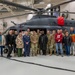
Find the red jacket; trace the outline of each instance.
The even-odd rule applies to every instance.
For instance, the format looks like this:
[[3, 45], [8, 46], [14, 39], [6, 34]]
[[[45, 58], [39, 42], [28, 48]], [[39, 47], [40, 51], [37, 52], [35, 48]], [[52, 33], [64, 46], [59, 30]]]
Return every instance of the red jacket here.
[[56, 33], [55, 36], [55, 42], [58, 43], [62, 43], [63, 37], [62, 33], [58, 33], [60, 34]]

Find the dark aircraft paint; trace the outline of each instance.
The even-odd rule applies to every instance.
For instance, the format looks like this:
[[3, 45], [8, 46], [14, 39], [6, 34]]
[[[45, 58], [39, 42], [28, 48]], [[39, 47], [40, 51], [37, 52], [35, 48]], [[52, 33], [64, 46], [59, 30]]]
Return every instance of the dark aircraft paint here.
[[34, 18], [35, 16], [33, 18], [33, 19], [30, 20], [24, 23], [18, 24], [16, 24], [16, 25], [9, 28], [7, 29], [9, 30], [13, 29], [14, 30], [20, 31], [21, 30], [27, 30], [28, 28], [33, 29], [47, 29], [45, 30], [49, 29], [53, 30], [54, 29], [63, 29], [71, 27], [75, 27], [75, 20], [66, 20], [65, 18], [64, 22], [65, 20], [64, 26], [59, 26], [57, 22], [57, 18], [52, 17], [54, 18], [50, 17], [47, 18], [47, 15], [45, 19], [45, 15], [42, 15], [39, 19], [38, 14], [37, 16], [38, 18]]

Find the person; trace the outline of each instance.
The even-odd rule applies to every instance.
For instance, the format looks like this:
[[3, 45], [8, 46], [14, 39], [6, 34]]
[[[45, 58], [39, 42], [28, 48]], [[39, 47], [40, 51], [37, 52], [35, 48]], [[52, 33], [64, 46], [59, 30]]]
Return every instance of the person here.
[[22, 55], [22, 50], [24, 45], [23, 44], [23, 40], [22, 33], [20, 32], [16, 39], [16, 47], [18, 51], [17, 54], [18, 52], [18, 57], [21, 57]]
[[51, 57], [53, 50], [55, 55], [56, 54], [56, 50], [55, 43], [55, 36], [56, 32], [57, 31], [53, 30], [51, 35], [51, 39], [50, 43], [51, 41], [50, 48], [50, 55]]
[[3, 36], [1, 32], [0, 33], [0, 45], [1, 57], [3, 57], [3, 49], [5, 45], [5, 41], [6, 43], [5, 38], [4, 36]]
[[[41, 30], [37, 29], [37, 33], [38, 41], [39, 42], [39, 37], [41, 34], [40, 35], [40, 31]], [[40, 54], [40, 52], [39, 43], [38, 44], [38, 49], [37, 53]]]
[[41, 30], [37, 29], [37, 35], [40, 36], [40, 31]]
[[13, 31], [13, 35], [14, 39], [13, 42], [14, 40], [14, 46], [13, 44], [14, 50], [14, 56], [18, 55], [17, 54], [16, 42], [16, 39], [18, 35], [18, 32], [17, 31]]
[[44, 56], [45, 54], [46, 56], [47, 45], [48, 39], [46, 35], [45, 36], [44, 31], [41, 31], [41, 36], [40, 34], [39, 40], [40, 50], [42, 50]]
[[47, 30], [47, 36], [48, 40], [47, 47], [47, 54], [49, 54], [51, 41], [51, 37], [50, 30]]
[[73, 27], [71, 27], [70, 30], [70, 35], [72, 40], [71, 49], [71, 54], [75, 56], [75, 31]]
[[[32, 44], [30, 40], [30, 55], [31, 57], [33, 52], [32, 51]], [[31, 31], [30, 34], [30, 39], [31, 41], [31, 36], [33, 36], [33, 31]]]
[[6, 44], [8, 47], [8, 52], [7, 56], [8, 58], [12, 56], [11, 55], [13, 48], [14, 44], [14, 40], [13, 31], [11, 29], [8, 34], [6, 36]]
[[63, 37], [64, 37], [64, 33], [62, 29], [60, 29], [60, 34], [61, 32]]
[[[60, 32], [64, 38], [65, 35], [64, 30], [60, 29]], [[63, 43], [62, 45], [63, 52], [65, 52], [65, 47]], [[63, 42], [63, 40], [61, 41]]]
[[[66, 29], [64, 29], [63, 34], [65, 34], [68, 30]], [[64, 36], [65, 36], [66, 35], [64, 35]]]
[[25, 35], [23, 36], [24, 48], [24, 56], [30, 56], [30, 37], [27, 31], [25, 31]]
[[26, 35], [25, 34], [25, 31], [22, 31], [22, 36]]
[[38, 37], [36, 31], [33, 31], [33, 35], [31, 37], [31, 42], [32, 52], [32, 56], [37, 56], [38, 44]]
[[56, 34], [55, 35], [56, 48], [57, 56], [59, 55], [59, 50], [60, 48], [61, 55], [63, 58], [63, 53], [62, 44], [63, 36], [59, 29], [58, 29]]
[[29, 36], [31, 36], [29, 27], [27, 30]]
[[69, 36], [69, 32], [67, 30], [63, 39], [63, 42], [65, 46], [66, 51], [66, 55], [69, 56], [70, 55], [70, 51], [71, 41], [71, 37]]

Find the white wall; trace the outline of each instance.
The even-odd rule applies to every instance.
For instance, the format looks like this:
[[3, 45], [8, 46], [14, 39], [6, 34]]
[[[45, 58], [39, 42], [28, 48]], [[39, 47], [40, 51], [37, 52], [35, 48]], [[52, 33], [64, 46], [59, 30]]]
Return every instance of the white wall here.
[[[73, 3], [70, 3], [70, 10], [71, 12], [75, 12], [75, 2], [71, 2]], [[70, 14], [70, 18], [74, 18], [75, 20], [75, 14]]]
[[[27, 21], [26, 20], [27, 17], [24, 15], [25, 16], [16, 17], [4, 19], [0, 19], [0, 30], [1, 32], [5, 31], [8, 27], [10, 27], [14, 25], [14, 24], [10, 22], [13, 21], [15, 22], [13, 23], [19, 24]], [[6, 24], [8, 25], [6, 29], [4, 31], [3, 29], [3, 25], [2, 27], [3, 21], [8, 23]], [[2, 15], [4, 16], [8, 15], [7, 16], [11, 14], [4, 14]], [[1, 17], [2, 17], [1, 13], [0, 16]]]
[[[60, 9], [61, 9], [61, 11], [69, 10], [67, 11], [71, 12], [75, 12], [75, 2], [71, 2], [71, 3], [63, 5], [62, 5]], [[75, 14], [69, 14], [69, 19], [74, 18], [75, 20]]]

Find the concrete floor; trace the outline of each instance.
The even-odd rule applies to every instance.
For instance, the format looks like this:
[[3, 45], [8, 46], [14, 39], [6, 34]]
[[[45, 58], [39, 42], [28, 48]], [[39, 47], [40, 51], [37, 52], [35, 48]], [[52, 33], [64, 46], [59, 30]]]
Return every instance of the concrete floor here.
[[[63, 56], [65, 57], [57, 56], [53, 56], [55, 55], [51, 56], [44, 56], [30, 57], [19, 57], [21, 58], [15, 57], [10, 58], [12, 59], [7, 59], [3, 57], [4, 58], [0, 57], [0, 75], [51, 75], [49, 74], [54, 75], [75, 75], [75, 72], [72, 71], [75, 71], [75, 56], [69, 56], [71, 57]], [[58, 69], [55, 69], [56, 68]], [[68, 70], [70, 71], [67, 71]]]

